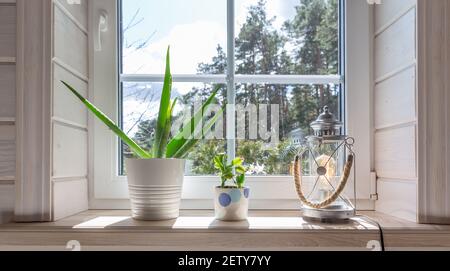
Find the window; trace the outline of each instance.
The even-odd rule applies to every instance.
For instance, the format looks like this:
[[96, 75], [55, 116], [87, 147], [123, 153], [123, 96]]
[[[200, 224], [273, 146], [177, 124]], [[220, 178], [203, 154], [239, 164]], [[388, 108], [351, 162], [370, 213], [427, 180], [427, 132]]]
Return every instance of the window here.
[[[151, 143], [147, 139], [151, 132], [162, 84], [166, 46], [171, 45], [172, 70], [174, 83], [173, 94], [191, 106], [193, 100], [205, 98], [217, 84], [221, 89], [219, 99], [222, 104], [233, 104], [244, 109], [245, 114], [226, 116], [224, 139], [204, 140], [188, 157], [182, 207], [188, 208], [211, 208], [212, 189], [217, 183], [210, 161], [217, 152], [226, 152], [231, 156], [242, 156], [251, 168], [248, 184], [252, 187], [252, 208], [297, 208], [298, 201], [289, 176], [290, 146], [298, 143], [310, 132], [309, 124], [320, 112], [323, 106], [328, 105], [346, 124], [347, 131], [358, 139], [358, 173], [364, 181], [358, 189], [361, 199], [368, 199], [370, 194], [370, 126], [369, 97], [370, 74], [360, 74], [370, 66], [370, 42], [369, 5], [358, 1], [320, 0], [170, 0], [164, 1], [144, 0], [91, 1], [92, 31], [96, 37], [99, 14], [107, 13], [108, 31], [100, 33], [101, 50], [91, 52], [90, 98], [105, 112], [123, 126], [127, 133], [148, 148]], [[92, 169], [90, 196], [91, 208], [128, 208], [126, 175], [121, 161], [128, 152], [107, 129], [93, 120], [91, 124], [93, 150], [91, 154]], [[266, 131], [272, 131], [272, 125], [278, 129], [275, 139], [258, 130], [256, 139], [248, 130], [254, 125], [249, 113], [255, 107], [259, 120], [261, 107], [269, 114], [277, 112], [278, 119], [267, 121]], [[244, 133], [238, 133], [244, 127]]]
[[[232, 114], [228, 114], [224, 131], [229, 132], [218, 140], [204, 140], [189, 154], [186, 175], [214, 175], [214, 169], [211, 162], [215, 154], [226, 151], [229, 155], [243, 157], [252, 175], [288, 175], [293, 154], [289, 150], [309, 133], [309, 125], [327, 104], [338, 115], [341, 110], [341, 72], [339, 64], [340, 55], [339, 0], [292, 1], [278, 0], [240, 0], [228, 1], [186, 0], [153, 1], [128, 0], [121, 2], [121, 64], [120, 69], [122, 126], [129, 134], [147, 148], [151, 145], [149, 141], [154, 127], [162, 84], [166, 46], [171, 45], [172, 71], [174, 75], [173, 97], [177, 96], [188, 106], [210, 94], [216, 84], [223, 84], [219, 97], [221, 103], [233, 103], [247, 115], [238, 113], [235, 121]], [[277, 127], [269, 120], [271, 135], [266, 135], [260, 130], [262, 109], [266, 109], [276, 121]], [[126, 156], [128, 151], [126, 146], [122, 146], [120, 156]], [[236, 134], [229, 133], [235, 128]], [[123, 162], [119, 165], [123, 172]], [[256, 133], [249, 132], [253, 127]]]

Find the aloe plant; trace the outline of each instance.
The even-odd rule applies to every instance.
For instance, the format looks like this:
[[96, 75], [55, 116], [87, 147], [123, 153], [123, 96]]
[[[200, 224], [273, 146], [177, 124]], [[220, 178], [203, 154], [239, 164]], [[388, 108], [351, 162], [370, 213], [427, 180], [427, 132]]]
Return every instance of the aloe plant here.
[[243, 188], [245, 181], [245, 177], [247, 169], [243, 165], [244, 160], [242, 158], [238, 157], [234, 159], [228, 163], [228, 158], [226, 154], [220, 154], [214, 157], [214, 166], [217, 170], [221, 179], [221, 188], [225, 188], [228, 181], [232, 180], [237, 188]]
[[138, 157], [142, 159], [161, 158], [184, 158], [192, 147], [211, 129], [220, 117], [223, 112], [223, 108], [212, 118], [208, 120], [204, 125], [200, 120], [203, 118], [203, 114], [215, 100], [219, 87], [215, 88], [210, 96], [199, 110], [194, 115], [178, 134], [170, 139], [170, 132], [172, 128], [173, 111], [178, 99], [171, 100], [172, 82], [172, 78], [170, 66], [170, 46], [167, 51], [166, 60], [166, 66], [163, 86], [156, 129], [151, 150], [146, 150], [140, 147], [134, 140], [129, 137], [107, 116], [98, 108], [85, 98], [69, 84], [64, 81], [61, 81], [92, 113], [118, 136], [124, 143], [128, 145], [133, 153]]

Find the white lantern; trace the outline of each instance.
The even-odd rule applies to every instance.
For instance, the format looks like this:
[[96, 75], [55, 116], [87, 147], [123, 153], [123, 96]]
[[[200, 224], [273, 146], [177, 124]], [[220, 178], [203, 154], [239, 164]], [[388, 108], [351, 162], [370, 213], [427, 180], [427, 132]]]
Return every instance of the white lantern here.
[[[325, 107], [323, 113], [310, 125], [314, 131], [314, 135], [307, 138], [307, 142], [295, 160], [294, 176], [297, 193], [302, 204], [302, 213], [305, 218], [315, 219], [325, 222], [333, 222], [350, 219], [351, 217], [355, 216], [356, 208], [348, 195], [348, 190], [353, 190], [353, 198], [356, 203], [355, 159], [355, 154], [353, 151], [354, 139], [345, 135], [341, 135], [343, 124], [337, 120], [333, 114], [329, 112], [329, 108]], [[349, 187], [351, 179], [353, 183], [353, 187]]]

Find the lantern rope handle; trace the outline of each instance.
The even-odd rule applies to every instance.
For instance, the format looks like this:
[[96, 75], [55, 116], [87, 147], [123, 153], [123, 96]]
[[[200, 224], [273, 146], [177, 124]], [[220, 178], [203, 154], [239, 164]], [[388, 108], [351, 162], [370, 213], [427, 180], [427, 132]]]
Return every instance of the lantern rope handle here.
[[319, 203], [314, 203], [308, 200], [305, 196], [302, 190], [301, 166], [300, 161], [300, 157], [296, 156], [295, 160], [294, 177], [297, 193], [302, 203], [311, 208], [320, 209], [325, 208], [329, 206], [336, 201], [339, 196], [343, 191], [348, 181], [350, 175], [354, 160], [353, 154], [349, 154], [346, 164], [344, 168], [344, 171], [338, 186], [334, 193], [327, 198], [323, 201]]

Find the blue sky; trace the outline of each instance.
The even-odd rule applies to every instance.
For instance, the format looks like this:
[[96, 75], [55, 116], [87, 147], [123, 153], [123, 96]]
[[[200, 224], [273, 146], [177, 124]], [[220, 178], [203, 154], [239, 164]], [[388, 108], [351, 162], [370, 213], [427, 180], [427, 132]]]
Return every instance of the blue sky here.
[[157, 31], [154, 37], [155, 40], [159, 40], [169, 33], [176, 24], [188, 24], [199, 20], [220, 23], [226, 26], [226, 1], [222, 0], [163, 0], [124, 0], [123, 13], [125, 21], [129, 21], [139, 8], [141, 12], [139, 17], [144, 19], [143, 23], [133, 31], [130, 32], [129, 39], [135, 39], [140, 38], [146, 28], [150, 32]]
[[[217, 44], [221, 44], [226, 49], [226, 0], [123, 0], [123, 12], [125, 25], [129, 22], [137, 10], [141, 10], [137, 18], [143, 21], [126, 33], [125, 38], [129, 43], [146, 38], [153, 34], [148, 47], [142, 50], [129, 49], [124, 52], [124, 73], [146, 73], [154, 74], [163, 72], [165, 48], [170, 44], [172, 53], [172, 67], [173, 73], [186, 74], [196, 73], [197, 64], [201, 62], [208, 62], [216, 53]], [[294, 16], [295, 12], [294, 6], [301, 0], [267, 0], [267, 11], [270, 16], [275, 16], [279, 19], [273, 24], [278, 28], [283, 21]], [[251, 5], [257, 3], [257, 0], [236, 0], [236, 33], [245, 20], [247, 13], [247, 8]]]

